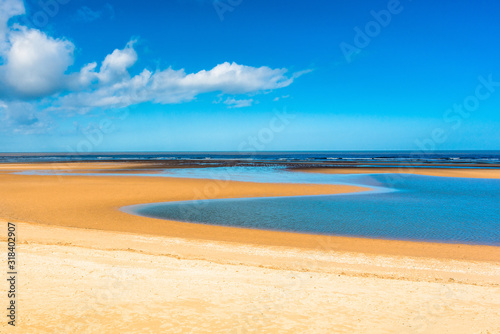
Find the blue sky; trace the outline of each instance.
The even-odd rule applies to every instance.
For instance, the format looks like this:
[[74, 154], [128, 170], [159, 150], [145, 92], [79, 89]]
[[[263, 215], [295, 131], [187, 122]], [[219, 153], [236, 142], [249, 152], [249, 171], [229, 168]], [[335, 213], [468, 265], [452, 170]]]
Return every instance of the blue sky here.
[[500, 149], [500, 43], [499, 4], [493, 0], [482, 1], [438, 2], [425, 0], [377, 1], [278, 1], [238, 0], [112, 1], [56, 0], [0, 0], [0, 152], [190, 151], [361, 150], [434, 150]]

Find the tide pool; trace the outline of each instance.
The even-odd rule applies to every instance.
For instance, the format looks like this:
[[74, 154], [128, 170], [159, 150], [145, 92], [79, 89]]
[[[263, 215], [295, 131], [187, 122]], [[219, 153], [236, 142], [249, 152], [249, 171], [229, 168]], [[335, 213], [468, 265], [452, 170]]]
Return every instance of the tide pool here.
[[373, 191], [342, 195], [239, 199], [227, 199], [175, 202], [134, 206], [125, 208], [125, 212], [156, 218], [216, 225], [317, 234], [393, 239], [493, 245], [500, 245], [500, 208], [498, 204], [500, 197], [500, 180], [437, 177], [416, 175], [370, 174], [336, 175], [291, 172], [283, 169], [263, 168], [232, 169], [228, 168], [204, 168], [204, 169], [168, 170], [161, 176], [207, 178], [221, 180], [232, 180], [262, 182], [320, 183], [329, 184], [348, 184], [372, 187]]

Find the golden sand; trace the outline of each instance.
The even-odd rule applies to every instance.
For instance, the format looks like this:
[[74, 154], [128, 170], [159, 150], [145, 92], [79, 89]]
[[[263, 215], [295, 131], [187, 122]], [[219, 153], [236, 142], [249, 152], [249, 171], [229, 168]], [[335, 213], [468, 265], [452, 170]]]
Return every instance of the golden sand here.
[[[160, 333], [209, 332], [232, 333], [260, 332], [331, 333], [496, 333], [500, 332], [500, 247], [460, 245], [321, 236], [184, 223], [134, 216], [119, 211], [120, 207], [134, 204], [205, 198], [284, 196], [325, 194], [366, 190], [358, 187], [321, 185], [270, 184], [205, 180], [118, 176], [52, 176], [12, 175], [6, 165], [0, 176], [0, 229], [6, 231], [5, 221], [17, 221], [19, 265], [19, 326], [13, 331], [4, 321], [0, 323], [0, 333]], [[5, 269], [6, 238], [3, 231], [0, 235], [2, 265]], [[3, 293], [0, 302], [6, 305], [6, 297]], [[91, 168], [103, 169], [101, 163]]]
[[[93, 230], [17, 223], [19, 242], [18, 325], [15, 330], [0, 322], [0, 333], [284, 333], [497, 333], [500, 328], [499, 263], [381, 255], [243, 244]], [[0, 303], [6, 305], [6, 294], [1, 294]], [[0, 241], [0, 247], [6, 250], [6, 242]], [[0, 223], [0, 229], [6, 231], [5, 223]]]

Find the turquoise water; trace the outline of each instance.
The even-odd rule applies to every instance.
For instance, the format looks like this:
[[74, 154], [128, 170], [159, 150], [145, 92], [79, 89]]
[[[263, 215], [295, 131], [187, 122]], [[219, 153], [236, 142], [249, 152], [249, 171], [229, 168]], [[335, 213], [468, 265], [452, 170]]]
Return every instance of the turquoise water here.
[[[363, 185], [373, 187], [374, 191], [344, 195], [335, 195], [269, 198], [203, 200], [199, 196], [204, 190], [199, 190], [195, 201], [175, 202], [125, 207], [126, 212], [157, 218], [217, 225], [319, 234], [410, 240], [496, 245], [500, 245], [500, 180], [434, 177], [408, 174], [403, 176], [382, 174], [348, 175], [332, 175], [290, 172], [284, 170], [262, 169], [207, 168], [202, 170], [187, 170], [167, 171], [161, 176], [210, 178], [216, 180], [236, 180], [262, 182], [323, 183]], [[213, 185], [223, 187], [223, 181], [214, 181]]]

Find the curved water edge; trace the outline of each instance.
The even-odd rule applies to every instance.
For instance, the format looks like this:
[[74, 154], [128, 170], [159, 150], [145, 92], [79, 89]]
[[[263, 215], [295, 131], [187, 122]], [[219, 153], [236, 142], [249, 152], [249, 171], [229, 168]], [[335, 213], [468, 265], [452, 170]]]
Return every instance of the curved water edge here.
[[[477, 244], [500, 246], [500, 210], [497, 203], [500, 196], [500, 180], [486, 179], [448, 178], [418, 175], [382, 174], [347, 174], [343, 175], [306, 173], [270, 170], [260, 171], [251, 172], [253, 180], [255, 174], [262, 174], [258, 180], [275, 183], [284, 183], [284, 177], [293, 183], [346, 184], [372, 188], [374, 190], [346, 194], [261, 198], [215, 199], [206, 200], [143, 204], [122, 208], [124, 212], [148, 217], [205, 224], [304, 233], [419, 241]], [[189, 171], [198, 178], [220, 179], [222, 171], [215, 172], [204, 169], [202, 175]], [[250, 174], [233, 171], [230, 180], [249, 181]], [[177, 172], [175, 177], [186, 177], [186, 173], [182, 176]]]

